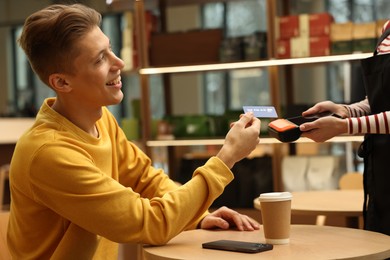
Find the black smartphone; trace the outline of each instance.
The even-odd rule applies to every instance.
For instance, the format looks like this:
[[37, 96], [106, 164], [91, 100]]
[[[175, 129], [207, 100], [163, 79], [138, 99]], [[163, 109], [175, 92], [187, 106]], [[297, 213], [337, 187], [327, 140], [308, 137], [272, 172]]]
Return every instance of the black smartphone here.
[[343, 118], [337, 114], [332, 113], [328, 111], [327, 111], [316, 114], [314, 114], [303, 117], [304, 116], [291, 117], [293, 118], [287, 118], [289, 121], [299, 126], [300, 125], [304, 123], [311, 122], [312, 122], [322, 117], [331, 116], [339, 118]]
[[221, 250], [238, 252], [251, 253], [256, 253], [271, 250], [273, 249], [273, 245], [271, 244], [260, 243], [252, 242], [236, 241], [232, 240], [219, 240], [215, 241], [209, 242], [201, 244], [203, 245], [201, 246], [206, 249], [214, 249]]

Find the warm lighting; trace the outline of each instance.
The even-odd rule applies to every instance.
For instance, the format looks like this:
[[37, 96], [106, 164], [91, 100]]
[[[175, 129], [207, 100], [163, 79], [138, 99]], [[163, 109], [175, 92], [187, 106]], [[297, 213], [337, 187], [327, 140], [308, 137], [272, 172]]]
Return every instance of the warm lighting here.
[[[224, 145], [224, 139], [194, 139], [182, 140], [178, 139], [168, 140], [153, 140], [147, 141], [146, 145], [149, 147], [156, 147], [179, 146], [188, 146], [211, 145]], [[362, 142], [364, 137], [360, 135], [351, 136], [343, 135], [341, 136], [337, 136], [330, 139], [326, 142], [335, 142], [339, 143], [354, 142]], [[274, 138], [266, 137], [260, 139], [260, 144], [276, 144], [281, 142]], [[300, 138], [294, 143], [313, 143], [313, 141], [307, 138]]]
[[292, 65], [306, 64], [319, 63], [334, 62], [339, 61], [347, 61], [358, 60], [370, 57], [373, 53], [356, 53], [358, 54], [335, 55], [316, 57], [295, 58], [287, 59], [276, 59], [257, 61], [238, 62], [228, 63], [224, 63], [201, 65], [177, 66], [167, 67], [147, 68], [143, 68], [139, 70], [140, 74], [148, 75], [155, 74], [174, 73], [195, 72], [209, 71], [220, 70], [241, 69], [256, 68], [273, 66]]

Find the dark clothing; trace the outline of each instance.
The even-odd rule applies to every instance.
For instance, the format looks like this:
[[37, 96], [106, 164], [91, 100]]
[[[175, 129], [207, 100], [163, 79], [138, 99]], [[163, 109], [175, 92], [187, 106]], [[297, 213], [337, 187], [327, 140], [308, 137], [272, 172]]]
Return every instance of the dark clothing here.
[[[380, 134], [367, 134], [363, 143], [360, 155], [364, 158], [364, 188], [365, 194], [364, 217], [364, 228], [368, 230], [379, 232], [390, 235], [390, 141], [390, 135]], [[386, 111], [390, 111], [390, 54], [378, 55], [375, 52], [373, 57], [362, 60], [362, 65], [365, 87], [367, 96], [371, 110], [371, 114], [376, 114]], [[390, 32], [386, 30], [379, 42], [381, 42]]]

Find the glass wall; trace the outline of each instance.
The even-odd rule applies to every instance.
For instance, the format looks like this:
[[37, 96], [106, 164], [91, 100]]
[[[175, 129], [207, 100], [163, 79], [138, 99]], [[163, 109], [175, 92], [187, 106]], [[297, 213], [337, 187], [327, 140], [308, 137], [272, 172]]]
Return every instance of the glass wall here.
[[[270, 105], [268, 74], [267, 69], [251, 69], [247, 70], [205, 73], [204, 79], [205, 109], [206, 113], [220, 115], [229, 110], [242, 110], [242, 105]], [[223, 28], [225, 39], [234, 39], [238, 41], [243, 41], [243, 37], [253, 35], [258, 32], [267, 32], [266, 13], [266, 0], [246, 0], [221, 3], [212, 3], [203, 5], [202, 14], [203, 28]]]

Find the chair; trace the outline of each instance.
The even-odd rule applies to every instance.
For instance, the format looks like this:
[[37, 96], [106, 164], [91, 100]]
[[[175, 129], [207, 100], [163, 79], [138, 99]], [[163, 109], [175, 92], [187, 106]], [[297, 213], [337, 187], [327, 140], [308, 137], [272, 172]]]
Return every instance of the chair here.
[[7, 231], [9, 216], [9, 212], [7, 211], [2, 211], [4, 212], [0, 212], [0, 259], [2, 260], [6, 260], [11, 259], [11, 256], [8, 249], [7, 244]]
[[[345, 190], [363, 189], [363, 174], [359, 172], [347, 172], [340, 177], [339, 182], [339, 189], [344, 190]], [[316, 224], [319, 225], [324, 225], [326, 220], [326, 216], [320, 215], [318, 215], [316, 220]]]
[[352, 189], [363, 189], [363, 174], [362, 174], [359, 172], [349, 172], [345, 174], [341, 176], [341, 177], [339, 180], [339, 188], [343, 190]]

